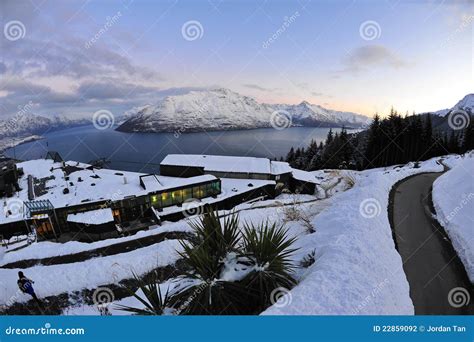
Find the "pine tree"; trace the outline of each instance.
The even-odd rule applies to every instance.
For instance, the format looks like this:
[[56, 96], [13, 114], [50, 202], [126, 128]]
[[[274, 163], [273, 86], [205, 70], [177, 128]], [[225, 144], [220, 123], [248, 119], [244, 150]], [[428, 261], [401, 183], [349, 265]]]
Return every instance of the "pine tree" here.
[[462, 150], [460, 152], [465, 153], [473, 149], [474, 149], [474, 119], [472, 116], [469, 124], [465, 129], [463, 133]]

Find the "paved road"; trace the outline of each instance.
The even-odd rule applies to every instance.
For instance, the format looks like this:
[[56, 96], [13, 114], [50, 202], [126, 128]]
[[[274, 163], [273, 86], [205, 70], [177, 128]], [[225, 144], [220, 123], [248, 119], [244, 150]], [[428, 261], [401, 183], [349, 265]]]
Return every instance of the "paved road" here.
[[[403, 260], [403, 265], [410, 287], [410, 294], [415, 307], [415, 313], [419, 315], [436, 314], [448, 314], [453, 315], [474, 314], [474, 292], [463, 265], [453, 248], [451, 243], [444, 230], [432, 216], [431, 188], [434, 180], [443, 173], [426, 173], [411, 177], [398, 184], [392, 193], [392, 226], [398, 250]], [[451, 290], [458, 287], [466, 289], [470, 296], [470, 304], [459, 308], [453, 307], [448, 300], [448, 296]]]

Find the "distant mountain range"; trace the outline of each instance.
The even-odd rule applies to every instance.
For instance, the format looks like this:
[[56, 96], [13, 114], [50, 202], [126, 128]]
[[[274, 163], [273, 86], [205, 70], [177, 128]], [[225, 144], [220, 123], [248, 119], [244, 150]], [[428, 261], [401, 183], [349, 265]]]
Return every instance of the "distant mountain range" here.
[[[452, 130], [453, 126], [461, 125], [461, 127], [467, 122], [474, 120], [474, 94], [468, 94], [451, 108], [437, 111], [433, 112], [429, 112], [420, 114], [421, 115], [431, 115], [433, 128], [440, 131], [448, 131]], [[470, 115], [470, 119], [466, 118]]]
[[[222, 89], [199, 91], [193, 91], [183, 95], [171, 96], [164, 98], [154, 105], [146, 105], [131, 109], [122, 116], [115, 118], [117, 122], [122, 122], [117, 129], [126, 132], [190, 132], [206, 130], [219, 130], [246, 129], [272, 127], [275, 113], [283, 116], [276, 121], [288, 120], [283, 125], [317, 127], [335, 127], [360, 128], [370, 123], [371, 118], [355, 113], [331, 110], [305, 101], [297, 105], [260, 103], [252, 98], [238, 94], [230, 90]], [[8, 118], [0, 120], [0, 150], [11, 146], [23, 141], [40, 138], [43, 133], [92, 123], [92, 118], [74, 118], [63, 116], [50, 117], [37, 115], [27, 112]], [[461, 110], [472, 116], [474, 112], [474, 94], [468, 94], [451, 108], [420, 114], [425, 115], [432, 114], [433, 128], [441, 130], [449, 130], [448, 120], [451, 113], [457, 110]]]
[[324, 108], [318, 105], [311, 104], [305, 101], [297, 105], [279, 104], [269, 104], [261, 103], [250, 97], [244, 96], [227, 89], [220, 88], [211, 90], [193, 91], [187, 94], [174, 96], [168, 96], [154, 105], [148, 105], [132, 109], [126, 113], [127, 120], [120, 125], [117, 130], [127, 132], [191, 132], [207, 130], [233, 130], [271, 127], [275, 125], [322, 127], [336, 127], [359, 128], [365, 126], [372, 119], [356, 113], [336, 111]]
[[37, 115], [28, 112], [26, 113], [19, 114], [0, 121], [0, 138], [29, 136], [32, 135], [41, 135], [48, 131], [53, 131], [80, 125], [90, 124], [92, 120], [83, 118], [79, 119], [75, 119], [63, 116], [57, 116], [49, 117]]
[[432, 114], [444, 117], [448, 115], [452, 112], [456, 110], [463, 110], [470, 114], [474, 114], [474, 94], [468, 94], [455, 105], [451, 108], [441, 110], [433, 112], [428, 112], [423, 114]]

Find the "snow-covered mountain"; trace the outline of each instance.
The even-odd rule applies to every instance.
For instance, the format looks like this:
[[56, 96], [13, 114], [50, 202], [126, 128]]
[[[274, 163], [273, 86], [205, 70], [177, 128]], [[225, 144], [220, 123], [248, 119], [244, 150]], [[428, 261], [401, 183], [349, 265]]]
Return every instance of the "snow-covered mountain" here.
[[296, 105], [277, 104], [279, 105], [260, 103], [250, 97], [244, 96], [227, 89], [220, 88], [211, 90], [193, 91], [187, 94], [167, 97], [153, 105], [148, 105], [132, 109], [125, 114], [129, 117], [117, 130], [128, 132], [171, 132], [175, 131], [186, 132], [208, 130], [221, 130], [258, 128], [271, 127], [275, 112], [290, 118], [292, 126], [304, 126], [339, 127], [344, 126], [354, 128], [361, 127], [371, 120], [368, 117], [354, 113], [334, 111], [306, 102]]
[[474, 94], [468, 94], [456, 104], [451, 108], [449, 108], [441, 110], [431, 113], [432, 114], [444, 117], [450, 113], [455, 110], [463, 110], [470, 114], [474, 114]]
[[372, 120], [366, 116], [350, 112], [345, 112], [327, 109], [319, 105], [310, 104], [309, 102], [304, 101], [297, 105], [274, 105], [271, 107], [275, 110], [284, 110], [291, 114], [294, 124], [305, 126], [317, 126], [340, 127], [344, 126], [354, 128], [358, 128], [368, 124]]
[[33, 114], [28, 112], [9, 117], [0, 121], [0, 138], [13, 137], [24, 137], [34, 135], [40, 135], [48, 131], [56, 130], [84, 124], [90, 123], [90, 120], [82, 119], [73, 119], [63, 116], [46, 117]]

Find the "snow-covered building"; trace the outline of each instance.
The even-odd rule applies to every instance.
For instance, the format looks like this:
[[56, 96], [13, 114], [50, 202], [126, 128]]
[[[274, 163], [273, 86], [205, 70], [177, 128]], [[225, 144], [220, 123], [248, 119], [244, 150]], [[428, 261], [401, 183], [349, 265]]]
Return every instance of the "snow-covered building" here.
[[314, 194], [318, 181], [312, 173], [291, 168], [287, 162], [273, 161], [267, 158], [232, 156], [204, 155], [182, 154], [168, 154], [160, 164], [160, 172], [162, 175], [175, 177], [190, 177], [207, 174], [222, 178], [251, 179], [256, 179], [273, 180], [278, 183], [282, 183], [292, 191], [297, 190], [302, 193]]
[[[94, 168], [90, 165], [77, 162], [56, 162], [50, 158], [17, 163], [24, 173], [18, 180], [19, 190], [14, 192], [11, 197], [3, 197], [0, 213], [0, 236], [7, 238], [13, 235], [29, 233], [34, 230], [40, 235], [46, 237], [56, 237], [66, 232], [83, 231], [91, 233], [107, 232], [116, 233], [118, 224], [123, 230], [139, 228], [159, 220], [153, 212], [161, 212], [164, 208], [180, 206], [190, 198], [200, 200], [221, 194], [221, 181], [210, 174], [186, 179]], [[153, 206], [157, 211], [149, 210]]]
[[35, 232], [39, 237], [52, 238], [91, 240], [113, 237], [126, 233], [133, 233], [158, 223], [162, 220], [177, 220], [182, 218], [189, 206], [194, 208], [209, 205], [218, 209], [230, 209], [238, 204], [259, 198], [272, 198], [285, 187], [292, 191], [296, 190], [306, 193], [313, 193], [318, 182], [312, 173], [291, 168], [288, 163], [273, 161], [266, 158], [196, 155], [168, 155], [160, 165], [160, 174], [147, 174], [106, 169], [83, 163], [72, 161], [63, 161], [58, 154], [49, 154], [48, 158], [22, 162], [14, 164], [15, 170], [19, 170], [16, 187], [9, 197], [3, 197], [0, 193], [0, 239]]
[[284, 162], [272, 161], [268, 158], [246, 157], [229, 156], [207, 155], [179, 154], [169, 154], [164, 158], [160, 164], [160, 173], [165, 176], [182, 177], [190, 177], [199, 175], [210, 174], [219, 177], [225, 178], [254, 179], [279, 180], [290, 177], [292, 170], [288, 163]]
[[73, 161], [56, 161], [51, 158], [16, 163], [16, 167], [22, 171], [18, 178], [18, 187], [10, 197], [0, 197], [0, 239], [7, 239], [15, 235], [22, 235], [34, 232], [40, 237], [69, 239], [92, 240], [116, 236], [125, 233], [132, 233], [158, 223], [162, 220], [176, 220], [182, 218], [189, 206], [196, 207], [213, 206], [220, 209], [229, 209], [238, 204], [259, 197], [274, 197], [276, 181], [264, 179], [241, 179], [219, 178], [210, 174], [202, 174], [184, 178], [98, 168], [91, 165]]

